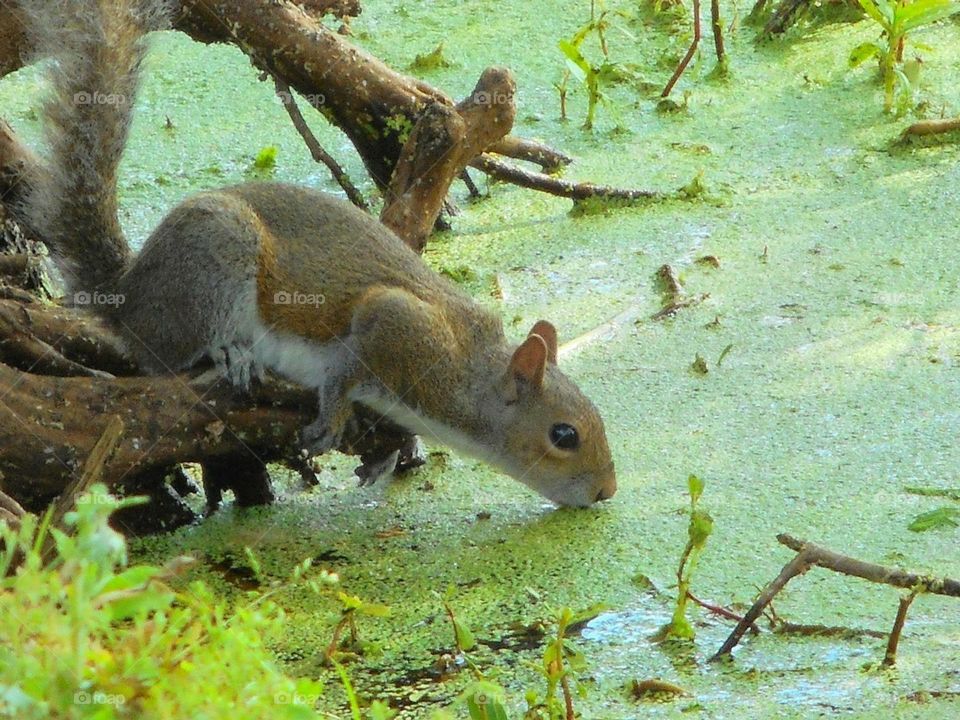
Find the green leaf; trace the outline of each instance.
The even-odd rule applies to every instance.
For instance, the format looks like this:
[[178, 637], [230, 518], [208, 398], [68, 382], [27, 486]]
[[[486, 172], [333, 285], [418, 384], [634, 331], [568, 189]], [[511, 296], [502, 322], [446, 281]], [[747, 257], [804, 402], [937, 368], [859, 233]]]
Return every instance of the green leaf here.
[[162, 568], [148, 565], [142, 565], [129, 568], [110, 579], [101, 589], [101, 593], [115, 592], [129, 589], [145, 585], [148, 581], [162, 572]]
[[883, 51], [878, 45], [872, 42], [865, 42], [853, 48], [849, 56], [848, 61], [850, 68], [855, 68], [861, 65], [868, 60], [882, 55]]
[[694, 474], [690, 474], [688, 478], [688, 490], [692, 501], [695, 505], [703, 493], [705, 486], [705, 482]]
[[128, 596], [122, 597], [108, 603], [104, 607], [112, 622], [145, 616], [170, 607], [177, 596], [172, 592], [151, 590], [147, 590]]
[[704, 546], [713, 529], [713, 522], [712, 518], [706, 511], [696, 510], [691, 513], [689, 529], [688, 533], [690, 542], [693, 548], [699, 548]]
[[397, 712], [391, 709], [388, 705], [381, 701], [377, 700], [372, 703], [369, 710], [370, 720], [390, 720], [396, 716]]
[[859, 4], [868, 15], [877, 22], [885, 29], [889, 30], [892, 26], [894, 21], [894, 7], [886, 0], [858, 0]]
[[582, 82], [586, 80], [593, 72], [589, 63], [582, 54], [577, 46], [566, 40], [559, 40], [558, 47], [568, 60], [568, 65], [575, 76]]
[[922, 532], [934, 529], [953, 527], [960, 527], [960, 508], [949, 506], [944, 506], [934, 510], [919, 514], [908, 527], [911, 531], [918, 532]]
[[466, 688], [461, 697], [466, 703], [471, 720], [509, 720], [504, 703], [505, 695], [503, 688], [496, 684], [488, 681], [477, 681]]
[[453, 620], [454, 631], [459, 648], [463, 651], [468, 651], [472, 649], [476, 646], [476, 641], [473, 634], [468, 627], [457, 620]]
[[361, 614], [374, 617], [386, 617], [390, 615], [391, 611], [389, 607], [382, 604], [368, 603], [364, 602], [357, 610]]
[[922, 26], [933, 23], [960, 12], [960, 2], [956, 0], [916, 0], [910, 4], [898, 7], [896, 12], [895, 21], [902, 34]]
[[960, 502], [960, 487], [955, 488], [922, 487], [914, 486], [909, 486], [903, 489], [908, 493], [921, 496], [937, 497], [941, 497]]

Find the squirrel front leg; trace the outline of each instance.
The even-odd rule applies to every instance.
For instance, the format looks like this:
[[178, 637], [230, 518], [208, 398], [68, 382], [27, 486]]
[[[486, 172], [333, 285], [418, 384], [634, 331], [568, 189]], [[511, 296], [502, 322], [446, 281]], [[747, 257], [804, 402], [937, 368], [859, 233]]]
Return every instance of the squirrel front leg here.
[[[433, 407], [435, 398], [425, 398], [419, 390], [422, 385], [441, 386], [445, 383], [428, 379], [438, 374], [449, 375], [449, 350], [453, 342], [445, 323], [433, 307], [403, 289], [377, 287], [367, 291], [354, 307], [350, 333], [339, 341], [318, 388], [319, 411], [317, 421], [303, 429], [304, 448], [312, 454], [320, 454], [338, 446], [353, 412], [353, 402], [358, 401], [390, 417], [400, 408], [421, 406], [425, 400]], [[364, 485], [392, 472], [396, 460], [394, 456], [365, 470]], [[407, 426], [407, 430], [415, 434], [424, 428]]]
[[317, 387], [318, 407], [318, 415], [316, 420], [301, 431], [301, 443], [308, 456], [320, 455], [338, 447], [343, 437], [344, 432], [353, 412], [350, 391], [362, 378], [363, 367], [350, 337], [333, 342], [339, 343], [326, 359], [322, 372], [323, 376]]

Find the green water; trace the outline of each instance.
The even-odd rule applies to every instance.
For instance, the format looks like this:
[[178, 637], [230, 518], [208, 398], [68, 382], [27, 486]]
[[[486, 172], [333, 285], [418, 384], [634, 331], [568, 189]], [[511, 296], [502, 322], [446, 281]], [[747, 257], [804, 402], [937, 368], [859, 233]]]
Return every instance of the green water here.
[[[492, 185], [490, 198], [464, 207], [451, 232], [433, 240], [426, 257], [437, 267], [468, 265], [478, 276], [468, 285], [481, 301], [498, 306], [516, 338], [540, 317], [551, 318], [567, 341], [632, 308], [636, 317], [564, 358], [565, 370], [592, 395], [605, 417], [621, 486], [615, 500], [588, 511], [554, 510], [524, 488], [469, 459], [449, 455], [403, 479], [364, 490], [354, 486], [351, 458], [326, 459], [319, 487], [259, 510], [226, 509], [200, 525], [138, 546], [143, 559], [188, 552], [206, 561], [201, 575], [228, 598], [243, 592], [212, 564], [244, 564], [242, 546], [254, 547], [269, 578], [282, 578], [305, 556], [339, 573], [345, 590], [392, 607], [392, 617], [361, 622], [361, 637], [381, 649], [349, 667], [362, 698], [386, 697], [412, 718], [455, 696], [466, 677], [440, 683], [422, 679], [453, 640], [434, 593], [457, 584], [454, 605], [479, 638], [494, 641], [547, 614], [547, 607], [607, 601], [611, 608], [576, 640], [589, 662], [577, 708], [585, 718], [958, 717], [960, 703], [947, 697], [920, 703], [906, 698], [920, 691], [960, 693], [960, 604], [924, 596], [912, 608], [895, 671], [866, 669], [881, 660], [885, 641], [771, 635], [746, 639], [729, 666], [706, 664], [732, 626], [694, 611], [698, 636], [694, 648], [678, 651], [647, 639], [671, 614], [669, 594], [686, 533], [686, 476], [695, 472], [708, 483], [703, 502], [716, 526], [693, 582], [696, 593], [717, 603], [746, 605], [792, 555], [774, 540], [783, 531], [865, 559], [960, 577], [960, 529], [909, 532], [910, 519], [947, 501], [904, 493], [907, 485], [957, 486], [960, 371], [958, 218], [960, 151], [952, 144], [901, 149], [890, 145], [908, 121], [885, 116], [872, 69], [847, 70], [850, 48], [879, 34], [868, 22], [811, 28], [758, 48], [748, 27], [728, 39], [733, 74], [726, 83], [709, 82], [710, 45], [674, 94], [689, 92], [687, 111], [666, 116], [655, 111], [657, 93], [622, 85], [610, 91], [623, 131], [603, 107], [592, 135], [579, 129], [586, 97], [575, 89], [568, 101], [573, 122], [560, 123], [554, 84], [564, 67], [555, 40], [572, 34], [587, 15], [587, 2], [371, 2], [353, 25], [356, 41], [400, 69], [442, 40], [451, 66], [425, 78], [460, 98], [487, 64], [509, 64], [519, 81], [517, 133], [542, 139], [577, 156], [569, 177], [672, 192], [702, 171], [709, 196], [572, 218], [569, 202], [512, 187]], [[132, 239], [140, 241], [168, 208], [191, 190], [244, 180], [260, 147], [279, 147], [277, 178], [334, 189], [324, 169], [312, 163], [280, 106], [239, 52], [160, 37], [151, 56], [122, 178], [122, 218]], [[778, 598], [777, 613], [792, 621], [888, 630], [898, 602], [895, 590], [813, 569]], [[613, 61], [635, 63], [644, 79], [662, 86], [689, 36], [685, 24], [619, 19], [608, 37]], [[336, 608], [305, 593], [287, 596], [288, 632], [274, 644], [291, 671], [336, 680], [319, 662], [336, 618]], [[924, 73], [919, 94], [935, 116], [960, 110], [960, 27], [948, 22], [922, 33]], [[522, 660], [537, 660], [537, 650], [483, 650], [474, 657], [483, 668], [497, 668], [517, 708], [526, 688], [543, 686]], [[689, 294], [710, 293], [706, 301], [660, 323], [648, 319], [661, 305], [653, 273], [665, 262], [677, 269]], [[27, 71], [0, 83], [0, 106], [19, 130], [34, 137], [35, 72]], [[623, 688], [630, 680], [656, 677], [679, 683], [690, 695], [665, 703], [634, 703]], [[324, 145], [371, 191], [347, 140], [313, 114], [308, 117]], [[341, 697], [331, 689], [325, 710], [346, 717]], [[632, 580], [647, 575], [666, 595], [647, 592]], [[690, 371], [697, 353], [709, 362], [706, 376]], [[719, 257], [720, 269], [693, 263], [706, 253]]]

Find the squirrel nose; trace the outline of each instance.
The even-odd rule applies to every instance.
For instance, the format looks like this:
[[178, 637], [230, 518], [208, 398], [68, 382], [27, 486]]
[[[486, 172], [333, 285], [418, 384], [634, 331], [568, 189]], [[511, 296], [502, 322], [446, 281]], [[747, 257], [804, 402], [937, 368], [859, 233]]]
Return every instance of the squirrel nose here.
[[608, 478], [604, 479], [595, 498], [595, 502], [597, 502], [609, 499], [616, 493], [617, 487], [615, 476], [611, 474]]

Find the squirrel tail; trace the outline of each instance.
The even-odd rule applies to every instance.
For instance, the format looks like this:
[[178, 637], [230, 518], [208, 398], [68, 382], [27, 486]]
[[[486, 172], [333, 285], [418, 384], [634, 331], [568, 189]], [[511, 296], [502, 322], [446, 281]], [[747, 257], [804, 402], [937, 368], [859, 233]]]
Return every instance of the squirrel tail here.
[[166, 25], [167, 11], [164, 0], [32, 0], [19, 5], [28, 22], [32, 44], [40, 56], [54, 59], [49, 71], [51, 89], [43, 111], [47, 155], [44, 169], [28, 191], [24, 211], [33, 229], [45, 241], [64, 276], [69, 291], [74, 294], [110, 284], [128, 268], [132, 256], [118, 220], [117, 183], [118, 166], [128, 137], [146, 32]]

